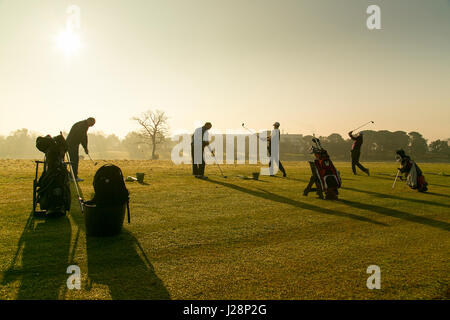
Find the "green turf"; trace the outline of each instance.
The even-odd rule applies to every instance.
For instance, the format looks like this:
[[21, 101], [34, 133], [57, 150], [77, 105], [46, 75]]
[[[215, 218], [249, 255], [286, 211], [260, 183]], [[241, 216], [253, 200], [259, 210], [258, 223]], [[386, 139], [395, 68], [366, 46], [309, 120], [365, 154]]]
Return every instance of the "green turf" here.
[[[430, 193], [422, 194], [410, 189], [401, 181], [391, 190], [397, 163], [367, 163], [373, 176], [351, 175], [349, 163], [335, 163], [342, 173], [343, 183], [339, 201], [318, 200], [313, 193], [304, 198], [302, 191], [309, 178], [310, 170], [305, 162], [285, 162], [289, 178], [261, 177], [259, 181], [241, 179], [238, 175], [251, 176], [258, 166], [222, 165], [227, 179], [221, 177], [216, 167], [207, 166], [208, 181], [192, 178], [189, 166], [178, 166], [162, 161], [116, 161], [126, 176], [145, 171], [147, 184], [127, 183], [131, 196], [132, 224], [126, 224], [122, 234], [114, 238], [86, 238], [82, 215], [74, 199], [68, 217], [57, 219], [30, 219], [34, 163], [30, 160], [0, 160], [0, 299], [401, 299], [449, 299], [450, 203], [450, 164], [421, 164], [429, 184]], [[82, 161], [79, 174], [87, 180], [80, 184], [86, 199], [93, 193], [92, 180], [96, 168], [88, 161]], [[66, 268], [72, 264], [79, 265], [82, 273], [82, 290], [66, 290]], [[370, 290], [366, 287], [367, 267], [373, 264], [381, 267], [381, 290]]]

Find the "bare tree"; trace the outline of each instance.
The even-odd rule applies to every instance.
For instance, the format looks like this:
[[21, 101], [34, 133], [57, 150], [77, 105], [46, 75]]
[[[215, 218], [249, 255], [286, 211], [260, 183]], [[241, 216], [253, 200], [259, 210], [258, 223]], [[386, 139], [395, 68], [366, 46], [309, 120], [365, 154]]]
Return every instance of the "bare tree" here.
[[157, 159], [156, 155], [156, 151], [157, 145], [163, 143], [169, 131], [168, 121], [168, 117], [166, 116], [164, 111], [158, 110], [155, 111], [149, 110], [141, 114], [142, 115], [138, 117], [133, 117], [132, 120], [135, 120], [141, 127], [139, 134], [143, 140], [143, 142], [151, 146], [152, 148], [152, 159]]

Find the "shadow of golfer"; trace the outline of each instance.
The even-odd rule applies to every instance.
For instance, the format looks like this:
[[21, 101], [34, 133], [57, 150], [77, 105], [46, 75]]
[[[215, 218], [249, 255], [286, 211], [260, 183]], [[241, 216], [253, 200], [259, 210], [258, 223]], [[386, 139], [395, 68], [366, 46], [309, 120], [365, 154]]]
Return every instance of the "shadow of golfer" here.
[[[386, 173], [387, 174], [380, 173], [378, 173], [374, 175], [371, 175], [371, 177], [382, 180], [387, 180], [393, 182], [394, 182], [395, 178], [396, 175], [394, 173], [394, 175]], [[440, 184], [427, 182], [429, 186], [433, 186], [445, 188], [450, 188], [450, 185]], [[402, 178], [404, 179], [399, 181], [405, 181], [405, 178]], [[426, 178], [426, 173], [425, 175], [425, 180]], [[427, 193], [429, 193], [428, 191]]]
[[16, 299], [21, 300], [48, 299], [53, 300], [59, 299], [61, 290], [66, 287], [68, 261], [69, 257], [71, 234], [70, 223], [68, 217], [36, 219], [31, 213], [17, 245], [17, 249], [8, 269], [5, 273], [2, 283], [4, 285], [10, 282], [20, 280], [20, 285]]
[[364, 217], [349, 213], [329, 209], [298, 201], [272, 193], [268, 191], [259, 191], [248, 189], [243, 187], [228, 183], [218, 181], [210, 179], [206, 180], [203, 180], [213, 183], [242, 192], [265, 199], [281, 203], [286, 204], [299, 208], [314, 211], [319, 213], [352, 219], [364, 222], [367, 222], [379, 225], [386, 226], [386, 224]]
[[430, 186], [435, 186], [447, 188], [450, 188], [450, 185], [445, 185], [430, 183], [427, 184]]
[[[395, 175], [386, 174], [378, 173], [375, 175], [371, 175], [371, 177], [382, 180], [387, 180], [393, 182], [394, 182], [395, 176]], [[446, 188], [450, 188], [450, 185], [445, 185], [433, 183], [429, 183], [428, 181], [428, 186], [434, 186]], [[391, 178], [385, 177], [385, 176], [389, 176]], [[403, 177], [403, 181], [405, 180]], [[383, 176], [379, 176], [382, 175], [384, 175]], [[429, 192], [426, 193], [429, 194]], [[401, 179], [400, 181], [402, 181]]]
[[[418, 203], [427, 205], [431, 205], [443, 207], [450, 208], [450, 205], [445, 204], [431, 201], [412, 198], [406, 198], [393, 195], [380, 193], [372, 191], [365, 190], [352, 188], [350, 187], [342, 187], [342, 189], [357, 192], [368, 194], [369, 194], [376, 197], [390, 199], [400, 200]], [[429, 193], [433, 195], [439, 195], [437, 194]]]
[[450, 198], [450, 195], [448, 194], [444, 194], [432, 192], [428, 192], [427, 190], [426, 194], [428, 195], [432, 195], [440, 197], [445, 197]]
[[[115, 300], [138, 300], [149, 299], [153, 300], [170, 299], [169, 293], [161, 280], [155, 273], [153, 266], [139, 242], [129, 231], [123, 229], [119, 235], [112, 237], [96, 237], [86, 236], [86, 244], [88, 264], [88, 282], [87, 289], [90, 290], [93, 284], [99, 284], [106, 285], [110, 291], [111, 298]], [[85, 232], [84, 216], [83, 217], [79, 206], [74, 206], [70, 213], [74, 221], [81, 230]]]
[[388, 216], [405, 220], [411, 222], [427, 225], [432, 227], [441, 229], [446, 231], [450, 231], [450, 224], [443, 221], [436, 220], [429, 218], [418, 216], [405, 212], [394, 209], [363, 203], [347, 200], [340, 200], [340, 202], [349, 206], [360, 209], [371, 211], [380, 214]]

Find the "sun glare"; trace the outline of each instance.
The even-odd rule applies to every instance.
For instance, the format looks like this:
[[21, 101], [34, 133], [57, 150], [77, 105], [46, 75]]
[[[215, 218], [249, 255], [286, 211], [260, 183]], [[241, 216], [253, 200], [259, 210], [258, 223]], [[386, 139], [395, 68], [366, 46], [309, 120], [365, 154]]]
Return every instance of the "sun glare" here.
[[70, 31], [65, 30], [67, 31], [61, 31], [56, 40], [57, 45], [58, 49], [64, 52], [66, 56], [71, 56], [75, 54], [80, 50], [82, 46], [79, 35]]

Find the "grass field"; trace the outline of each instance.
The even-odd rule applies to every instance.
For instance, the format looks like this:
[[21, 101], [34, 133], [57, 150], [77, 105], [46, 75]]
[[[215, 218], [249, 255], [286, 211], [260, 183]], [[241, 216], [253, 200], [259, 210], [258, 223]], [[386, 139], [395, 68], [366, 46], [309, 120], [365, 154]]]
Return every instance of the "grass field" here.
[[[145, 171], [147, 184], [127, 183], [131, 196], [131, 224], [125, 224], [122, 235], [112, 238], [85, 237], [84, 221], [77, 202], [73, 199], [71, 212], [64, 219], [30, 219], [34, 163], [30, 160], [0, 160], [0, 299], [449, 299], [450, 261], [450, 176], [441, 173], [450, 173], [450, 164], [421, 164], [429, 184], [429, 193], [421, 194], [410, 189], [401, 181], [392, 189], [396, 163], [367, 163], [373, 175], [351, 175], [349, 163], [336, 163], [344, 180], [339, 201], [321, 201], [312, 193], [306, 198], [301, 193], [309, 178], [310, 170], [305, 162], [285, 162], [288, 178], [261, 177], [259, 181], [241, 179], [238, 175], [251, 176], [257, 166], [222, 166], [227, 178], [222, 178], [215, 166], [207, 166], [208, 180], [197, 180], [190, 175], [190, 166], [176, 166], [169, 162], [157, 161], [116, 161], [126, 176]], [[92, 179], [96, 169], [89, 161], [82, 161], [79, 175], [87, 180], [80, 184], [86, 199], [93, 195]], [[79, 265], [82, 275], [82, 290], [68, 290], [66, 268], [71, 264]], [[367, 267], [373, 264], [381, 267], [381, 290], [370, 290], [366, 287]]]

